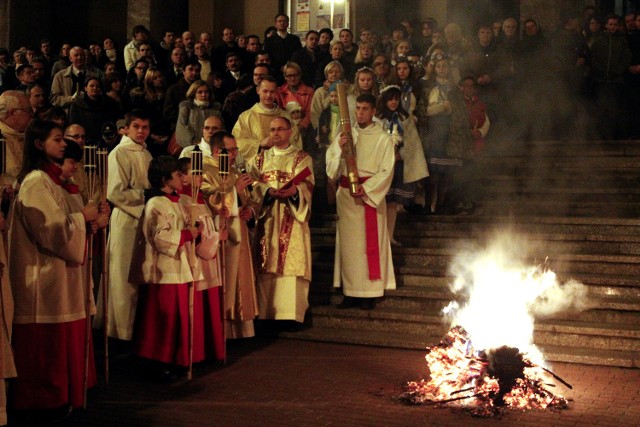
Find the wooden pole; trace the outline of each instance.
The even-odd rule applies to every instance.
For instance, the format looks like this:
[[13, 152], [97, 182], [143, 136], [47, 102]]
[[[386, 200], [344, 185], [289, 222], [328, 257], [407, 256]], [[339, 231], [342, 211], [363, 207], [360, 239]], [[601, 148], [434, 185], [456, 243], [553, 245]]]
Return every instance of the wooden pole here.
[[[220, 306], [223, 341], [223, 363], [226, 363], [227, 352], [226, 351], [226, 311], [225, 307], [226, 297], [225, 299], [226, 291], [226, 248], [226, 240], [223, 242], [221, 241], [220, 278], [222, 290], [220, 297]], [[226, 197], [229, 173], [230, 169], [229, 157], [229, 153], [226, 148], [222, 148], [218, 155], [219, 164], [218, 171], [221, 182], [222, 207], [226, 206]], [[223, 216], [220, 223], [220, 231], [227, 230], [228, 225], [227, 219]], [[228, 231], [227, 233], [227, 240], [228, 238]]]
[[[87, 269], [85, 289], [85, 350], [83, 392], [83, 408], [87, 409], [87, 396], [89, 377], [90, 355], [91, 333], [91, 322], [92, 282], [93, 242], [93, 234], [91, 229], [88, 229], [87, 244]], [[88, 194], [88, 203], [93, 203], [92, 199], [94, 194], [94, 186], [96, 182], [96, 146], [84, 146], [84, 166], [87, 174]]]
[[[193, 373], [193, 358], [194, 336], [194, 312], [196, 272], [197, 261], [196, 254], [196, 242], [195, 239], [191, 242], [190, 249], [190, 262], [192, 275], [194, 276], [192, 281], [189, 285], [189, 360], [188, 379], [191, 380]], [[191, 210], [191, 227], [197, 227], [197, 212], [198, 198], [200, 187], [200, 180], [197, 178], [202, 176], [203, 162], [203, 154], [197, 145], [191, 153], [191, 195], [192, 199]]]
[[[101, 231], [101, 252], [102, 256], [101, 277], [102, 290], [103, 312], [103, 330], [104, 352], [104, 368], [105, 384], [109, 385], [109, 351], [108, 328], [109, 312], [108, 307], [108, 299], [109, 295], [107, 247], [107, 243], [108, 225]], [[108, 183], [108, 151], [105, 147], [97, 150], [97, 162], [98, 176], [100, 181], [101, 195], [101, 203], [106, 203], [106, 199]]]

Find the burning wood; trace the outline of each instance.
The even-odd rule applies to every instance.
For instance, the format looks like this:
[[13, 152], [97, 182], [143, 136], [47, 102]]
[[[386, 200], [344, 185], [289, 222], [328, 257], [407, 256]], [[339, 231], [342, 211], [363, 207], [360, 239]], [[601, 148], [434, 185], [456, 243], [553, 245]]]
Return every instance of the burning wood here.
[[566, 409], [569, 405], [565, 398], [552, 393], [544, 387], [554, 385], [548, 383], [551, 375], [567, 386], [571, 386], [549, 371], [533, 363], [516, 348], [506, 347], [476, 352], [465, 330], [458, 326], [450, 330], [440, 344], [429, 348], [425, 358], [430, 370], [430, 380], [411, 381], [406, 386], [406, 391], [399, 397], [402, 401], [413, 404], [440, 404], [453, 405], [469, 409], [473, 415], [486, 417], [496, 415], [502, 407], [525, 410], [530, 409]]

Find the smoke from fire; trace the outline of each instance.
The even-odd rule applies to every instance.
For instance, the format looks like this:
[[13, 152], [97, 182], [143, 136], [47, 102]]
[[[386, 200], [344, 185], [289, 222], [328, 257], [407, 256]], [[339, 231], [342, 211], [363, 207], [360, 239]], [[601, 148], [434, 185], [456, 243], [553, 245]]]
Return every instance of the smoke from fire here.
[[567, 310], [579, 310], [585, 308], [587, 291], [584, 285], [574, 280], [561, 284], [558, 280], [555, 273], [539, 265], [531, 265], [527, 263], [527, 243], [510, 233], [504, 233], [493, 240], [483, 248], [467, 249], [463, 250], [454, 257], [450, 269], [455, 278], [451, 286], [456, 299], [443, 310], [453, 326], [462, 326], [468, 333], [476, 350], [488, 350], [506, 346], [515, 347], [526, 353], [535, 363], [543, 363], [542, 355], [533, 343], [534, 319]]

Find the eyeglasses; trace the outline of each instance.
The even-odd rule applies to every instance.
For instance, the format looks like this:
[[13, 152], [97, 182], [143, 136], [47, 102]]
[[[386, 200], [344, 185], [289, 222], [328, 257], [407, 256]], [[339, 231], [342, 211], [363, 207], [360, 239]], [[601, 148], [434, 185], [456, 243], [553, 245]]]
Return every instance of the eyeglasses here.
[[236, 152], [237, 150], [238, 152], [238, 147], [233, 147], [229, 148], [226, 148], [227, 152], [232, 153]]
[[73, 139], [86, 139], [86, 135], [78, 134], [75, 134], [71, 135], [67, 135], [63, 136], [66, 138]]
[[279, 132], [289, 130], [292, 128], [288, 128], [278, 127], [276, 128], [270, 128], [270, 132]]
[[294, 74], [285, 74], [285, 78], [292, 78], [300, 76], [300, 74], [296, 74], [298, 73]]

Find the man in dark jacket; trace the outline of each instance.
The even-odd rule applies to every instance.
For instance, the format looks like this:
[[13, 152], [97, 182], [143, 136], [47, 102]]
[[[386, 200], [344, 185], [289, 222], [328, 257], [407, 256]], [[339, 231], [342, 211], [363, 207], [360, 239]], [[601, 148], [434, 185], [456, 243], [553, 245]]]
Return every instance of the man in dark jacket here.
[[591, 48], [591, 64], [593, 92], [595, 96], [598, 111], [597, 124], [597, 131], [600, 138], [608, 139], [624, 137], [625, 130], [621, 128], [623, 124], [623, 112], [620, 106], [622, 101], [624, 85], [624, 74], [627, 70], [631, 62], [631, 53], [625, 35], [617, 30], [622, 18], [616, 15], [609, 15], [606, 20], [605, 33], [594, 41]]

